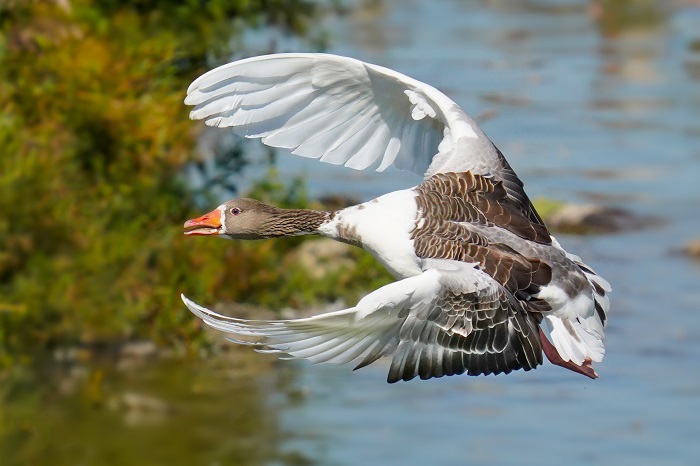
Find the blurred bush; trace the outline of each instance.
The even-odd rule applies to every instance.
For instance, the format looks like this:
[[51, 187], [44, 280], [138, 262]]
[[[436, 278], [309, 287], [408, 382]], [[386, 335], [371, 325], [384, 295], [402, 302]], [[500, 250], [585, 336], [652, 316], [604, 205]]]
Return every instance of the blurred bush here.
[[[183, 166], [196, 158], [194, 148], [201, 125], [189, 121], [182, 101], [187, 84], [205, 69], [227, 60], [233, 40], [249, 27], [272, 25], [291, 34], [304, 35], [317, 13], [315, 2], [304, 0], [179, 0], [69, 0], [0, 2], [0, 280], [0, 365], [17, 361], [34, 350], [68, 343], [91, 344], [138, 337], [195, 348], [202, 343], [197, 320], [184, 310], [178, 295], [182, 290], [199, 297], [261, 301], [269, 305], [280, 305], [282, 298], [294, 298], [293, 292], [276, 289], [293, 270], [279, 268], [282, 255], [296, 243], [286, 241], [243, 243], [183, 238], [181, 222], [203, 212], [195, 207], [194, 196], [182, 177]], [[277, 201], [306, 202], [296, 187], [266, 186], [264, 191]]]

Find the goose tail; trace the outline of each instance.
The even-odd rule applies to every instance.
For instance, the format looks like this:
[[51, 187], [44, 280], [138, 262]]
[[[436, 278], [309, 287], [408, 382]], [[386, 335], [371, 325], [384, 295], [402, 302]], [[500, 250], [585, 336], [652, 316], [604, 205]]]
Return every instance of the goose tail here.
[[587, 280], [590, 288], [582, 290], [575, 298], [565, 297], [562, 290], [555, 286], [549, 285], [544, 293], [540, 293], [540, 298], [550, 298], [551, 302], [558, 302], [561, 306], [554, 306], [554, 310], [543, 315], [541, 326], [543, 334], [556, 350], [563, 361], [579, 366], [602, 361], [605, 355], [604, 334], [610, 302], [608, 295], [611, 291], [611, 285], [591, 268], [582, 262], [578, 256], [567, 253], [567, 258], [573, 262], [581, 271]]

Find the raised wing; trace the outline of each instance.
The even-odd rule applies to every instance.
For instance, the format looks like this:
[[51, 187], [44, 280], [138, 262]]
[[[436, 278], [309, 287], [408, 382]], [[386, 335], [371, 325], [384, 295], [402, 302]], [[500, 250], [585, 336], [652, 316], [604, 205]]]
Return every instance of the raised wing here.
[[437, 173], [469, 170], [476, 174], [491, 174], [509, 181], [512, 171], [498, 151], [470, 117], [451, 100], [435, 88], [386, 68], [349, 58], [325, 54], [276, 54], [250, 58], [224, 65], [205, 74], [191, 84], [185, 103], [195, 106], [190, 115], [194, 119], [203, 119], [209, 126], [230, 127], [236, 132], [250, 138], [260, 138], [267, 145], [291, 150], [294, 154], [356, 169], [375, 168], [380, 172], [391, 165], [427, 176]]
[[524, 311], [518, 301], [489, 276], [469, 265], [450, 261], [439, 261], [450, 264], [453, 270], [430, 269], [418, 276], [408, 278], [383, 287], [365, 297], [353, 308], [297, 320], [246, 320], [223, 316], [198, 305], [183, 296], [184, 304], [208, 325], [226, 333], [232, 341], [255, 345], [267, 352], [280, 353], [317, 363], [322, 362], [344, 364], [354, 361], [358, 362], [356, 369], [370, 364], [383, 356], [393, 357], [388, 377], [390, 383], [419, 377], [423, 379], [466, 373], [470, 375], [507, 373], [519, 369], [530, 370], [543, 362], [537, 323], [534, 317]]

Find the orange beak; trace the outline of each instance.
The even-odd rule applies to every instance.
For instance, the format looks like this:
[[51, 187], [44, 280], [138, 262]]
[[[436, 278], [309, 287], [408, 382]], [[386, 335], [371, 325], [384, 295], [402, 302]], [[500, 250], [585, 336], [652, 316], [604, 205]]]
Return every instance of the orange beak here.
[[218, 235], [222, 226], [220, 221], [221, 213], [219, 209], [216, 209], [200, 217], [189, 220], [184, 223], [185, 235]]

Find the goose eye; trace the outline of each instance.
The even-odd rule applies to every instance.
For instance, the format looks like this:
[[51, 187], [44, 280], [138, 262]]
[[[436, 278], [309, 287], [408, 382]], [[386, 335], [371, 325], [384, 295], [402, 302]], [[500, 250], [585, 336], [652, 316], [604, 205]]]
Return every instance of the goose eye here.
[[236, 215], [240, 214], [241, 210], [239, 208], [235, 207], [231, 209], [231, 213], [234, 215]]

